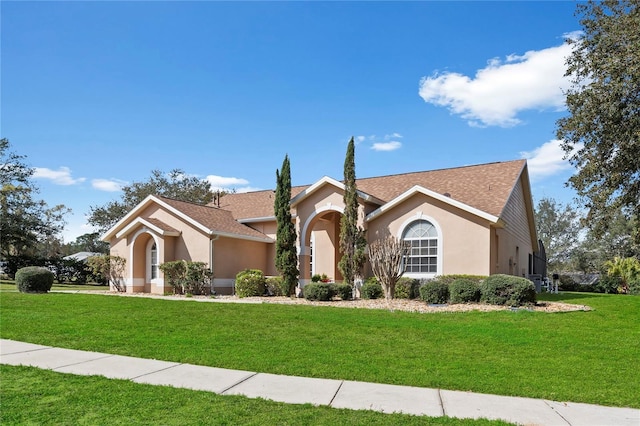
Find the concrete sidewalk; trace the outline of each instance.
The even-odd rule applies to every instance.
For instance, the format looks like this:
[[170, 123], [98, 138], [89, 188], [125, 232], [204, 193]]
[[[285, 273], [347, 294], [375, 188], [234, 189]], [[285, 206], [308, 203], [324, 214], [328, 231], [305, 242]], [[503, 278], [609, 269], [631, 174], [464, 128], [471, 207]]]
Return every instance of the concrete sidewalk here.
[[524, 425], [585, 425], [640, 426], [640, 409], [618, 408], [576, 403], [566, 403], [527, 398], [499, 396], [466, 392], [338, 380], [309, 378], [232, 370], [84, 351], [57, 348], [9, 340], [0, 339], [0, 363], [10, 365], [27, 365], [63, 373], [83, 375], [101, 375], [109, 378], [126, 379], [134, 382], [209, 391], [225, 395], [242, 395], [252, 398], [258, 397], [288, 403], [308, 403], [340, 408], [373, 410], [383, 412], [399, 412], [418, 415], [497, 419]]

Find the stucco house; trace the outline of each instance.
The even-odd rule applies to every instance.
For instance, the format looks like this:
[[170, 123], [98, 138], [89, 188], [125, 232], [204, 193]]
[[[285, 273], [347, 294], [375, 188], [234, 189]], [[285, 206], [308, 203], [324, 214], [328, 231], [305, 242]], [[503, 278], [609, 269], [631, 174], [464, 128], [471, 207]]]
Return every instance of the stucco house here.
[[[437, 275], [456, 274], [489, 275], [499, 273], [526, 276], [539, 272], [535, 256], [539, 249], [527, 164], [525, 159], [436, 170], [358, 179], [359, 224], [366, 229], [369, 242], [389, 234], [410, 241], [412, 249], [406, 260], [405, 276], [428, 279]], [[125, 284], [128, 292], [163, 293], [169, 289], [158, 266], [164, 262], [182, 259], [206, 262], [214, 273], [213, 287], [218, 294], [233, 293], [235, 274], [246, 268], [260, 269], [267, 275], [277, 275], [275, 260], [276, 220], [274, 214], [274, 190], [223, 195], [217, 202], [203, 206], [157, 196], [149, 196], [112, 227], [102, 238], [111, 244], [111, 254], [126, 258]], [[340, 257], [339, 242], [340, 218], [344, 210], [342, 181], [325, 176], [312, 185], [292, 187], [291, 210], [296, 229], [301, 287], [309, 282], [313, 274], [325, 274], [339, 282], [342, 278], [337, 266]], [[367, 265], [366, 276], [372, 273]]]

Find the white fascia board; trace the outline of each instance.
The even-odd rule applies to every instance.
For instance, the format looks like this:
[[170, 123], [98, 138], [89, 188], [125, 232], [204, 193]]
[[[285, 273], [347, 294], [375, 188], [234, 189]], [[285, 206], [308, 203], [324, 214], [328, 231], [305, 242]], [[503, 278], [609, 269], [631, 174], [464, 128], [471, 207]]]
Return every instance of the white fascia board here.
[[416, 185], [389, 202], [383, 205], [374, 211], [367, 215], [366, 220], [368, 222], [388, 211], [417, 193], [421, 193], [435, 199], [484, 219], [493, 224], [500, 224], [500, 218], [480, 210], [461, 202], [423, 187], [418, 185]]
[[[276, 216], [266, 216], [264, 217], [247, 218], [243, 219], [237, 219], [238, 222], [243, 224], [250, 223], [255, 223], [272, 222], [277, 220]], [[293, 219], [297, 218], [297, 214], [293, 214], [291, 215], [292, 219]]]
[[221, 232], [214, 231], [210, 231], [210, 236], [219, 236], [237, 239], [269, 243], [273, 243], [276, 241], [271, 238], [266, 236], [264, 238], [248, 236], [237, 234]]
[[[327, 176], [325, 176], [290, 200], [290, 205], [293, 206], [301, 201], [326, 184], [332, 185], [341, 190], [345, 190], [345, 185], [341, 182]], [[385, 202], [369, 194], [363, 192], [357, 189], [357, 196], [364, 201], [374, 203], [382, 206]]]
[[181, 232], [177, 231], [167, 231], [160, 228], [143, 218], [139, 217], [135, 219], [116, 234], [116, 238], [121, 238], [129, 234], [137, 225], [141, 225], [145, 226], [153, 231], [159, 235], [164, 236], [179, 236]]
[[241, 219], [236, 220], [241, 224], [250, 223], [270, 222], [276, 220], [276, 216], [269, 216], [265, 217], [260, 217]]
[[152, 195], [149, 195], [135, 207], [106, 232], [101, 238], [102, 241], [108, 242], [129, 219], [134, 216], [140, 211], [148, 206], [152, 201], [159, 202], [159, 199]]

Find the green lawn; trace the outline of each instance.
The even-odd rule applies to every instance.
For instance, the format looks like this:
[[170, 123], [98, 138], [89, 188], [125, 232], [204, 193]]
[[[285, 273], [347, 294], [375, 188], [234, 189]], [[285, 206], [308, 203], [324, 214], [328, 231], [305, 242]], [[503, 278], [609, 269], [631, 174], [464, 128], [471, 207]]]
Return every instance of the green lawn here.
[[27, 367], [0, 366], [1, 379], [2, 409], [0, 413], [0, 424], [48, 424], [99, 425], [103, 424], [142, 425], [156, 424], [169, 425], [332, 425], [366, 424], [371, 425], [462, 425], [475, 426], [508, 424], [502, 422], [482, 420], [461, 420], [449, 418], [435, 418], [330, 408], [307, 405], [294, 405], [237, 396], [222, 396], [207, 392], [139, 384], [124, 380], [113, 380], [95, 376], [75, 376]]
[[[80, 290], [93, 291], [91, 290], [105, 291], [109, 290], [109, 287], [105, 285], [87, 284], [62, 284], [54, 283], [51, 290], [54, 291], [69, 291]], [[0, 280], [0, 292], [17, 292], [16, 285], [14, 281]]]
[[270, 373], [399, 384], [640, 408], [640, 377], [637, 373], [636, 360], [640, 359], [640, 297], [615, 295], [573, 294], [545, 297], [590, 305], [594, 311], [553, 314], [517, 311], [426, 314], [271, 304], [255, 305], [207, 303], [77, 294], [40, 294], [0, 293], [0, 335], [5, 338], [55, 346]]

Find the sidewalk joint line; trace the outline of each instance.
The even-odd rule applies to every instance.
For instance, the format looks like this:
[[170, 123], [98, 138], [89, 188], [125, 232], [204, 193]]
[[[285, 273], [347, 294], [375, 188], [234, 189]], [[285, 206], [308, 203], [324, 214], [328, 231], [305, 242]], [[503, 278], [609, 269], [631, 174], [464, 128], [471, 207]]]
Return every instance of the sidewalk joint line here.
[[438, 401], [441, 409], [442, 416], [446, 416], [447, 415], [445, 412], [444, 406], [441, 394], [441, 390], [439, 387], [437, 390]]
[[247, 377], [237, 382], [226, 388], [220, 392], [218, 393], [221, 395], [225, 393], [235, 387], [254, 377], [260, 373], [257, 372], [255, 372], [253, 373]]
[[331, 407], [335, 399], [340, 391], [343, 384], [344, 384], [344, 380], [341, 380], [339, 385], [336, 391], [330, 401], [328, 405]]
[[543, 399], [543, 402], [555, 413], [563, 420], [568, 424], [566, 425], [572, 426], [568, 419], [567, 419], [550, 404], [549, 401]]
[[128, 379], [132, 381], [145, 376], [163, 371], [170, 370], [168, 369], [174, 368], [181, 365], [186, 365], [182, 363], [177, 363], [174, 365], [173, 365], [160, 369], [156, 370]]
[[52, 371], [56, 371], [59, 369], [71, 366], [76, 365], [84, 364], [85, 363], [103, 359], [110, 357], [112, 357], [115, 355], [101, 353], [102, 356], [88, 360], [80, 361], [56, 367], [51, 369]]

